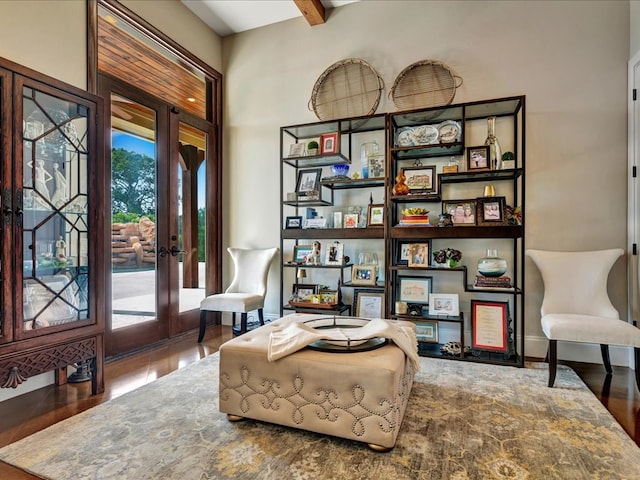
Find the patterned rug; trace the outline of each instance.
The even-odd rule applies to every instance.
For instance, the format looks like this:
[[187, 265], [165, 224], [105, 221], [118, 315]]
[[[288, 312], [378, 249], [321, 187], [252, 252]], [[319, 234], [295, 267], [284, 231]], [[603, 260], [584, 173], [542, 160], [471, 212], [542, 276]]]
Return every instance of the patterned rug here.
[[141, 480], [146, 479], [204, 480], [221, 479], [488, 479], [640, 479], [640, 450], [571, 369], [560, 366], [555, 388], [546, 388], [547, 373], [545, 364], [529, 364], [523, 369], [427, 358], [421, 358], [422, 370], [417, 374], [396, 447], [389, 453], [374, 453], [365, 444], [249, 420], [232, 424], [217, 409], [218, 354], [215, 354], [129, 393], [77, 415], [0, 450], [0, 459], [50, 480], [95, 479]]

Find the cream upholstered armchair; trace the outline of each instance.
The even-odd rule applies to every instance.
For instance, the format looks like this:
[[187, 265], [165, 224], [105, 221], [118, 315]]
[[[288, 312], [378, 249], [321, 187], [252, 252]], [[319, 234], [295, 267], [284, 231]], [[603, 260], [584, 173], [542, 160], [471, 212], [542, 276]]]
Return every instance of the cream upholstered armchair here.
[[198, 339], [198, 344], [204, 339], [207, 323], [207, 311], [233, 312], [233, 325], [235, 326], [236, 313], [241, 313], [239, 333], [243, 335], [247, 330], [247, 312], [258, 310], [260, 324], [264, 325], [263, 309], [267, 288], [267, 283], [269, 268], [272, 260], [278, 251], [278, 248], [252, 249], [244, 249], [231, 247], [227, 249], [234, 263], [234, 279], [224, 293], [210, 295], [203, 300], [200, 305], [200, 329]]
[[549, 362], [549, 387], [553, 386], [556, 374], [557, 358], [557, 341], [562, 341], [600, 344], [603, 361], [607, 374], [612, 373], [609, 355], [609, 345], [613, 345], [634, 348], [636, 382], [640, 390], [640, 330], [633, 325], [619, 318], [619, 313], [612, 304], [607, 293], [607, 282], [610, 270], [617, 259], [624, 253], [622, 249], [611, 249], [594, 251], [570, 252], [544, 251], [528, 249], [526, 253], [536, 264], [542, 276], [544, 287], [544, 294], [541, 309], [541, 323], [543, 332], [549, 340], [547, 357]]

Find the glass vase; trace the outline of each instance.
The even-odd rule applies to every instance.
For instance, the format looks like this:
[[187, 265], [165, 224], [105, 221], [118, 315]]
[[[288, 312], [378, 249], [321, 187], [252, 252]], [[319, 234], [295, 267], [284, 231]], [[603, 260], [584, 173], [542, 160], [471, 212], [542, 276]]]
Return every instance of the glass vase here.
[[487, 118], [487, 137], [485, 141], [485, 145], [489, 147], [489, 160], [490, 168], [494, 170], [500, 170], [502, 167], [501, 148], [498, 140], [495, 134], [495, 124], [496, 116], [491, 116]]
[[487, 249], [486, 257], [479, 259], [477, 269], [479, 274], [486, 277], [499, 277], [505, 274], [507, 269], [507, 262], [505, 259], [498, 257], [498, 251], [494, 249]]

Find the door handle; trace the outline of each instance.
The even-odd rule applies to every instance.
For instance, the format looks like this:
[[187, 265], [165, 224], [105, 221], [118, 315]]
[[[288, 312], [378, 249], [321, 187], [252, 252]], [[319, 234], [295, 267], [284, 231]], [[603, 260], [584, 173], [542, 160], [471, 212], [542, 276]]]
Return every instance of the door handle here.
[[175, 246], [176, 245], [172, 246], [170, 250], [165, 248], [164, 246], [160, 247], [158, 251], [158, 255], [163, 258], [170, 254], [170, 255], [175, 257], [176, 256], [181, 253], [186, 253], [186, 251], [178, 249], [179, 248]]

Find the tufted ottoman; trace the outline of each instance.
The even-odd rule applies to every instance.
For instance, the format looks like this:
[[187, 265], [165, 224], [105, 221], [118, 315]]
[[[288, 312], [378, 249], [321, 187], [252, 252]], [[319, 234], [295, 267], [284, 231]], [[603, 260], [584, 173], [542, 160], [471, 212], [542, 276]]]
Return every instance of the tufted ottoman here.
[[305, 348], [273, 362], [266, 360], [270, 334], [273, 328], [325, 316], [304, 314], [291, 314], [226, 342], [220, 348], [220, 382], [219, 409], [233, 420], [249, 418], [363, 442], [375, 450], [386, 451], [394, 446], [399, 431], [413, 383], [414, 369], [402, 350], [391, 342], [374, 350], [352, 353], [332, 353]]

